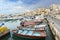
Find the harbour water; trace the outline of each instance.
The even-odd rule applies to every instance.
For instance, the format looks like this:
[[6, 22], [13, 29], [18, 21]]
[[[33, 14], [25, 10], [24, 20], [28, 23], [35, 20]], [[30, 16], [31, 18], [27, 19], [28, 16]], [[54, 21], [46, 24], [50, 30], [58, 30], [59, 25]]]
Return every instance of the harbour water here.
[[[20, 38], [14, 37], [16, 38], [11, 37], [14, 35], [12, 35], [12, 31], [13, 29], [17, 29], [17, 26], [21, 25], [20, 24], [20, 20], [15, 20], [17, 21], [11, 21], [5, 22], [5, 25], [3, 26], [7, 26], [10, 30], [10, 35], [5, 36], [2, 40], [20, 40]], [[45, 40], [54, 40], [54, 38], [50, 29], [48, 25], [47, 25], [45, 29], [47, 36]]]

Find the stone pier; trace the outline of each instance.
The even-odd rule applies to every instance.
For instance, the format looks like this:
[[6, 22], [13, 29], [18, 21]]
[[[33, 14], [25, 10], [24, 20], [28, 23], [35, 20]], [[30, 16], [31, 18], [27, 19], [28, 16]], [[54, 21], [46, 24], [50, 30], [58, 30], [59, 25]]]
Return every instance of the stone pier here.
[[47, 17], [48, 23], [52, 32], [54, 36], [55, 40], [60, 40], [60, 24], [59, 26], [60, 22], [60, 21], [57, 20], [57, 19], [49, 17]]

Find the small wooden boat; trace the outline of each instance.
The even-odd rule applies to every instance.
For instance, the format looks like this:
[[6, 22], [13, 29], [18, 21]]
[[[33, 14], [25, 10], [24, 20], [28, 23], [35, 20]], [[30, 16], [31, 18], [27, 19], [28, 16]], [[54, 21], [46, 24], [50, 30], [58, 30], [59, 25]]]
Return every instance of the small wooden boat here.
[[35, 30], [44, 31], [45, 29], [45, 27], [36, 28], [32, 28], [20, 27], [18, 26], [17, 28], [21, 30], [28, 30], [35, 31], [33, 30], [37, 31]]
[[44, 32], [46, 25], [47, 24], [42, 24], [44, 25], [30, 25], [25, 27], [21, 26], [17, 26], [18, 29], [23, 30], [43, 30]]
[[23, 38], [28, 39], [26, 38], [33, 39], [45, 39], [46, 37], [47, 36], [45, 31], [41, 31], [35, 30], [34, 31], [28, 30], [13, 30], [13, 34], [18, 37], [20, 37], [20, 39]]
[[39, 23], [40, 22], [24, 22], [23, 26], [27, 27], [25, 26], [29, 25], [35, 25]]
[[2, 37], [11, 32], [10, 31], [8, 28], [8, 30], [4, 31], [6, 32], [0, 33], [0, 37]]
[[42, 23], [42, 20], [35, 20], [31, 21], [21, 22], [21, 26], [22, 24], [25, 28], [27, 25], [36, 25]]
[[0, 26], [0, 39], [1, 39], [8, 34], [9, 35], [10, 35], [10, 31], [6, 26], [2, 26], [1, 28]]

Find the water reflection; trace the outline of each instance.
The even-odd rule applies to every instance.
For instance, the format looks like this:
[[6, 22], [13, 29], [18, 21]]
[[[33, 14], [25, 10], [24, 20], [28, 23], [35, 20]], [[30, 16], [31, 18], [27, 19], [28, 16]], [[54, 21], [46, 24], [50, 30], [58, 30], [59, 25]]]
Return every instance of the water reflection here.
[[7, 26], [10, 30], [17, 29], [17, 27], [20, 23], [20, 21], [18, 20], [13, 22], [11, 21], [6, 22], [4, 26]]
[[[12, 30], [17, 29], [17, 25], [18, 27], [20, 25], [20, 21], [18, 20], [15, 21], [7, 21], [9, 22], [4, 21], [5, 23], [4, 27], [5, 26], [7, 26], [10, 30], [10, 34], [11, 36], [10, 37], [8, 36], [2, 40], [12, 40]], [[3, 21], [0, 22], [1, 24]]]

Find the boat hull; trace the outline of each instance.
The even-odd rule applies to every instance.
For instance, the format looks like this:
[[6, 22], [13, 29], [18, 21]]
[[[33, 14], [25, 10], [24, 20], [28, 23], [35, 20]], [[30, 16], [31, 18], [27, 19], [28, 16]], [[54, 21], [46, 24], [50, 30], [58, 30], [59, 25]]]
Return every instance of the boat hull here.
[[13, 35], [13, 39], [15, 40], [19, 39], [17, 40], [45, 40], [45, 37], [41, 38], [32, 38], [28, 37], [30, 38], [22, 36], [16, 36], [14, 33]]

